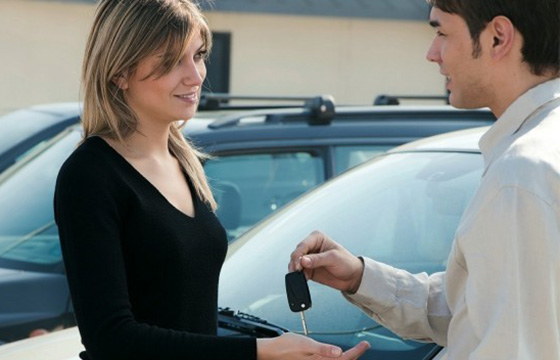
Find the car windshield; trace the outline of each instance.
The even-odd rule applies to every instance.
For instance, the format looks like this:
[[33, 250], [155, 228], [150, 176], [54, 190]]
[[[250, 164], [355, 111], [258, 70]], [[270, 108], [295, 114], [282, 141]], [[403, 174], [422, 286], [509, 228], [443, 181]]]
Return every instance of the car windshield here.
[[[228, 259], [224, 265], [220, 281], [220, 306], [226, 306], [261, 317], [288, 329], [301, 332], [302, 326], [299, 315], [290, 311], [286, 299], [284, 279], [290, 254], [298, 243], [313, 230], [321, 230], [342, 244], [353, 253], [370, 257], [414, 273], [422, 272], [433, 273], [444, 269], [456, 227], [479, 182], [483, 166], [481, 155], [472, 153], [435, 152], [412, 152], [383, 155], [340, 176], [295, 201], [232, 243]], [[434, 345], [404, 340], [380, 326], [346, 301], [340, 293], [310, 281], [313, 307], [305, 313], [311, 337], [350, 348], [362, 340], [368, 340], [373, 347], [363, 359], [421, 359], [434, 350]]]
[[53, 201], [56, 177], [62, 164], [73, 150], [80, 139], [79, 130], [59, 135], [48, 149], [35, 155], [32, 154], [2, 174], [0, 181], [0, 223], [0, 266], [28, 270], [47, 270], [51, 267], [58, 267], [61, 259], [61, 255], [57, 229], [54, 220], [53, 209]]

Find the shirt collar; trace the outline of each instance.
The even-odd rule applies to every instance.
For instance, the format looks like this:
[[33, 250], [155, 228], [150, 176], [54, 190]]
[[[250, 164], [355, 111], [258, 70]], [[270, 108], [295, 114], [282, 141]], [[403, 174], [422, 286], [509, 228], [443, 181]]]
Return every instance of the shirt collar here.
[[482, 137], [479, 142], [479, 145], [487, 168], [491, 161], [503, 147], [513, 141], [512, 137], [523, 125], [528, 118], [539, 108], [550, 101], [560, 97], [560, 77], [540, 84], [530, 89], [513, 102], [496, 122]]

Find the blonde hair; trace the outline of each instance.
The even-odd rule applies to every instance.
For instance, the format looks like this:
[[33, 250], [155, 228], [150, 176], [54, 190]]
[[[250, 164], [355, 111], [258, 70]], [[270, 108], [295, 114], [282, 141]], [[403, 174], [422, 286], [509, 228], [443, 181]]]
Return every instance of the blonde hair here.
[[[123, 141], [137, 130], [138, 123], [137, 116], [125, 101], [124, 93], [114, 80], [134, 71], [140, 61], [159, 50], [164, 49], [164, 55], [152, 75], [160, 76], [168, 73], [179, 60], [196, 31], [200, 31], [206, 51], [210, 51], [212, 39], [208, 25], [198, 6], [189, 0], [100, 0], [87, 44], [83, 63], [82, 76], [84, 102], [83, 113], [84, 141], [88, 136], [99, 135]], [[200, 161], [208, 157], [190, 144], [181, 133], [182, 123], [177, 122], [172, 125], [168, 142], [170, 152], [176, 157], [191, 180], [199, 197], [215, 211], [217, 207]]]

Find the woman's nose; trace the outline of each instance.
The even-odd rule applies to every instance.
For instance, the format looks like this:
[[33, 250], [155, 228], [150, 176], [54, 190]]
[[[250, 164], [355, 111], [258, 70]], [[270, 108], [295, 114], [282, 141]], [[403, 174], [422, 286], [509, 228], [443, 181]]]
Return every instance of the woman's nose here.
[[198, 64], [193, 61], [186, 67], [184, 77], [184, 82], [190, 85], [200, 85], [203, 83], [205, 76], [205, 64]]

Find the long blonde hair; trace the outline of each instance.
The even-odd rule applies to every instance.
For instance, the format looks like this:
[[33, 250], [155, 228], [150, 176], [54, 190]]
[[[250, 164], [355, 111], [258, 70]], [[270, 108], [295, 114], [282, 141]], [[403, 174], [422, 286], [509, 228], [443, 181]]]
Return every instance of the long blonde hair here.
[[[153, 75], [160, 76], [168, 73], [179, 60], [196, 31], [200, 31], [205, 49], [210, 51], [212, 39], [208, 25], [198, 6], [189, 0], [100, 0], [87, 44], [83, 63], [82, 76], [84, 101], [83, 114], [84, 140], [91, 135], [100, 135], [123, 141], [137, 130], [138, 122], [136, 115], [126, 102], [123, 91], [113, 80], [134, 71], [140, 61], [159, 50], [165, 49], [162, 60], [155, 70]], [[170, 152], [176, 157], [191, 180], [199, 197], [215, 211], [217, 207], [200, 161], [208, 157], [190, 144], [181, 133], [182, 123], [177, 122], [172, 125], [168, 142]]]

